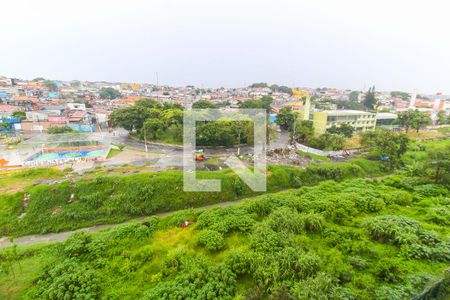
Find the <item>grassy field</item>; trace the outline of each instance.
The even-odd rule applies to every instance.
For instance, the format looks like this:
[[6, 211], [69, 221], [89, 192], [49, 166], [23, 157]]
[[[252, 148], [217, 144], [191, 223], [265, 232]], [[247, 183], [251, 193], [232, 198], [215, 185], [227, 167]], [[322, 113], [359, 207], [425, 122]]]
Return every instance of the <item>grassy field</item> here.
[[317, 154], [310, 153], [299, 150], [295, 152], [301, 156], [308, 156], [315, 160], [324, 161], [329, 161], [330, 159], [329, 157], [317, 155]]
[[[340, 182], [326, 181], [314, 186], [260, 196], [237, 206], [196, 211], [190, 210], [181, 211], [163, 218], [152, 217], [141, 223], [136, 222], [95, 234], [78, 233], [63, 243], [4, 250], [0, 251], [0, 270], [0, 299], [28, 298], [32, 299], [93, 298], [116, 299], [324, 299], [408, 299], [419, 293], [446, 269], [450, 260], [450, 218], [448, 190], [420, 179], [395, 175], [381, 179], [351, 179]], [[186, 228], [180, 226], [186, 219], [194, 223]], [[439, 290], [441, 299], [445, 299], [445, 290]]]
[[64, 177], [67, 173], [56, 168], [36, 168], [32, 169], [23, 170], [15, 171], [0, 171], [0, 194], [7, 194], [12, 193], [23, 190], [24, 188], [33, 184], [39, 180], [51, 180], [60, 179]]
[[109, 159], [122, 152], [121, 150], [117, 149], [110, 149], [109, 153], [108, 151], [107, 159]]

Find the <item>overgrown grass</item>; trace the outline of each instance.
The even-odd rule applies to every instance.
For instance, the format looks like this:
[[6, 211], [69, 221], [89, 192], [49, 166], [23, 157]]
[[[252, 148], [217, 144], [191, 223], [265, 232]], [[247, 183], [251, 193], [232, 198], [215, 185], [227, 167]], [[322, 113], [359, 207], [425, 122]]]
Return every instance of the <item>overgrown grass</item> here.
[[[448, 190], [440, 189], [438, 193], [422, 188], [426, 183], [418, 181], [411, 187], [404, 185], [398, 186], [398, 182], [412, 182], [411, 178], [397, 176], [397, 178], [345, 180], [341, 182], [325, 181], [317, 185], [271, 194], [262, 195], [234, 207], [181, 211], [162, 218], [150, 217], [144, 223], [135, 222], [95, 234], [78, 233], [65, 242], [48, 246], [19, 248], [16, 254], [6, 256], [8, 250], [0, 251], [0, 259], [6, 272], [0, 273], [0, 298], [19, 298], [25, 295], [34, 299], [55, 298], [56, 293], [71, 298], [82, 297], [116, 299], [166, 299], [170, 297], [191, 298], [248, 299], [254, 297], [276, 299], [292, 298], [297, 299], [408, 299], [420, 293], [429, 282], [447, 268], [450, 261], [449, 227], [426, 217], [431, 210], [448, 204]], [[186, 219], [194, 223], [185, 229], [180, 226]], [[13, 266], [16, 278], [6, 265]], [[210, 236], [206, 242], [201, 236]]]
[[10, 193], [16, 192], [23, 189], [23, 188], [32, 184], [39, 180], [46, 180], [59, 179], [63, 177], [66, 173], [65, 171], [62, 171], [56, 168], [33, 168], [29, 169], [14, 171], [0, 171], [0, 195]]
[[301, 156], [308, 156], [312, 158], [313, 159], [321, 161], [329, 161], [330, 159], [329, 157], [317, 155], [317, 154], [310, 153], [299, 150], [296, 152]]
[[111, 158], [118, 154], [122, 152], [121, 150], [117, 149], [110, 149], [109, 153], [108, 151], [107, 159]]
[[[232, 201], [257, 194], [250, 189], [230, 168], [221, 171], [209, 172], [197, 172], [196, 177], [202, 179], [220, 179], [222, 183], [221, 192], [189, 192], [183, 191], [183, 171], [169, 171], [120, 176], [98, 176], [94, 179], [83, 179], [73, 183], [67, 181], [54, 185], [43, 185], [28, 187], [25, 191], [10, 195], [0, 195], [0, 235], [17, 236], [35, 233], [55, 232], [83, 227], [96, 224], [120, 222], [135, 217], [176, 210], [192, 207], [198, 207], [225, 201]], [[267, 192], [275, 192], [280, 190], [316, 184], [321, 181], [330, 179], [339, 181], [350, 178], [370, 175], [372, 170], [364, 170], [357, 164], [351, 163], [326, 163], [312, 164], [305, 169], [287, 166], [268, 166]], [[30, 200], [25, 208], [23, 204], [24, 192], [30, 193]]]

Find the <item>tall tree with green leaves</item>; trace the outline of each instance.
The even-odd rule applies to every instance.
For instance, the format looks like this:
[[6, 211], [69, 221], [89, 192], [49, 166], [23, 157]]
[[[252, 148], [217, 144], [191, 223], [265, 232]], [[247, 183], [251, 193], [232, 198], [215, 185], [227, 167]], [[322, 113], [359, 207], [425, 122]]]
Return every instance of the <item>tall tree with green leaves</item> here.
[[350, 91], [349, 97], [349, 101], [356, 102], [358, 102], [359, 98], [359, 93], [361, 92], [357, 91], [352, 91], [351, 93]]
[[291, 131], [293, 127], [294, 123], [296, 117], [293, 111], [291, 106], [286, 106], [282, 108], [281, 108], [278, 114], [277, 113], [277, 118], [274, 122], [282, 128], [282, 129]]
[[374, 86], [370, 88], [366, 94], [363, 102], [365, 107], [369, 110], [376, 110], [376, 109], [378, 105], [378, 101], [376, 97], [375, 86]]
[[193, 110], [194, 109], [212, 109], [217, 108], [217, 105], [216, 105], [211, 102], [207, 100], [200, 100], [196, 102], [192, 105]]
[[386, 163], [389, 169], [393, 169], [399, 166], [402, 155], [407, 151], [407, 147], [409, 143], [409, 139], [406, 134], [394, 132], [389, 130], [378, 130], [374, 131], [365, 132], [362, 136], [361, 142], [363, 146], [367, 147], [373, 151], [378, 157]]
[[99, 93], [100, 98], [105, 99], [115, 99], [121, 97], [121, 96], [120, 92], [115, 89], [111, 87], [106, 87], [108, 88], [102, 88]]
[[163, 121], [159, 119], [150, 119], [146, 120], [141, 131], [142, 131], [146, 138], [153, 139], [154, 141], [157, 137], [157, 135], [159, 130], [163, 130], [165, 127], [165, 125]]
[[415, 111], [414, 117], [412, 121], [412, 128], [414, 128], [415, 129], [418, 134], [419, 132], [419, 130], [422, 129], [431, 124], [431, 120], [429, 116], [425, 113], [417, 111]]
[[291, 135], [291, 139], [296, 142], [303, 143], [308, 143], [310, 139], [314, 136], [314, 131], [313, 122], [308, 120], [302, 120], [298, 121], [295, 121], [295, 123], [293, 127]]
[[408, 133], [410, 128], [412, 127], [413, 121], [415, 114], [413, 110], [407, 110], [409, 111], [400, 112], [398, 115], [398, 123], [403, 127], [404, 127], [406, 133]]

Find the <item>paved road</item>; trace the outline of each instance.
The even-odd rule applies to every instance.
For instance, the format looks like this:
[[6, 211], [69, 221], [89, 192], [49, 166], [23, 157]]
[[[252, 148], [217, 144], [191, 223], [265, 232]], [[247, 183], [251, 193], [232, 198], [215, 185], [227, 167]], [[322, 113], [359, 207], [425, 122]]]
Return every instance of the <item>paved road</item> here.
[[[145, 216], [143, 217], [135, 218], [122, 223], [112, 224], [108, 224], [96, 225], [89, 227], [79, 229], [75, 230], [57, 233], [51, 233], [39, 235], [32, 235], [20, 237], [13, 240], [14, 244], [21, 246], [34, 245], [32, 244], [55, 242], [60, 242], [64, 241], [75, 232], [84, 231], [93, 233], [106, 229], [112, 228], [135, 221], [143, 221], [150, 216]], [[194, 208], [195, 210], [215, 208], [216, 207], [224, 207], [239, 204], [250, 198], [243, 199], [234, 201], [223, 202], [215, 204]], [[0, 238], [0, 249], [13, 245], [7, 238]], [[160, 213], [152, 215], [151, 216], [156, 216], [161, 217], [175, 213], [176, 211], [172, 211], [170, 212]]]

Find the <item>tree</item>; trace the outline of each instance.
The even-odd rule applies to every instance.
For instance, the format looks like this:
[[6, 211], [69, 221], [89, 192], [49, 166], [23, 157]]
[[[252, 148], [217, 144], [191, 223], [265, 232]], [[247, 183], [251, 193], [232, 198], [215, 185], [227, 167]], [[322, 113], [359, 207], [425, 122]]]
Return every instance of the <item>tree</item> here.
[[409, 139], [407, 135], [402, 133], [397, 133], [392, 131], [386, 130], [375, 130], [377, 131], [365, 132], [362, 136], [361, 141], [362, 145], [372, 149], [378, 157], [387, 163], [389, 169], [393, 169], [399, 165], [401, 156], [407, 151], [407, 147], [409, 143]]
[[358, 102], [359, 98], [359, 96], [360, 92], [358, 91], [352, 91], [351, 93], [350, 91], [349, 97], [349, 101], [356, 102]]
[[115, 89], [111, 87], [106, 87], [108, 88], [102, 88], [99, 93], [100, 98], [105, 99], [115, 99], [121, 97], [121, 96], [120, 92]]
[[346, 137], [351, 137], [353, 134], [355, 130], [355, 128], [349, 124], [345, 123], [344, 123], [339, 126], [339, 127], [335, 125], [332, 125], [332, 127], [328, 129], [327, 128], [327, 133], [333, 134], [337, 134], [342, 135]]
[[46, 80], [44, 81], [44, 85], [49, 91], [53, 92], [57, 90], [57, 86], [55, 82], [50, 80]]
[[261, 83], [254, 83], [248, 87], [252, 88], [267, 88], [268, 86], [268, 84], [263, 82], [259, 82]]
[[147, 108], [142, 106], [132, 106], [124, 108], [113, 111], [110, 115], [109, 118], [111, 122], [114, 127], [121, 127], [129, 131], [133, 131], [135, 130], [139, 131], [142, 127], [144, 123], [150, 116], [151, 111]]
[[266, 112], [269, 113], [271, 112], [271, 105], [274, 99], [270, 96], [264, 96], [259, 99], [253, 99], [241, 102], [239, 102], [239, 107], [245, 109], [266, 109]]
[[366, 94], [363, 102], [365, 107], [369, 110], [376, 110], [378, 102], [378, 101], [376, 98], [375, 88], [374, 86], [370, 88]]
[[150, 135], [150, 139], [156, 139], [158, 131], [164, 129], [165, 127], [165, 125], [163, 121], [158, 119], [147, 119], [143, 125], [142, 131], [143, 131], [146, 138], [148, 138]]
[[428, 150], [427, 151], [427, 166], [432, 170], [434, 179], [436, 183], [450, 184], [450, 144], [434, 147]]
[[442, 110], [438, 112], [437, 116], [439, 125], [449, 124], [450, 119], [448, 115], [447, 115], [445, 111]]
[[271, 113], [272, 108], [271, 107], [272, 101], [273, 103], [273, 98], [270, 96], [262, 96], [260, 100], [264, 109], [266, 109], [267, 114], [268, 113]]
[[335, 134], [325, 133], [317, 137], [313, 137], [309, 139], [308, 145], [312, 147], [324, 150], [342, 150], [345, 142], [345, 138], [341, 135]]
[[212, 109], [217, 108], [217, 106], [211, 102], [207, 100], [200, 100], [196, 102], [192, 105], [193, 110], [194, 109]]
[[246, 109], [259, 109], [264, 108], [263, 105], [260, 100], [252, 99], [244, 101], [239, 101], [239, 108]]
[[308, 120], [302, 120], [300, 121], [296, 121], [293, 127], [291, 138], [293, 141], [301, 143], [308, 143], [311, 138], [313, 137], [314, 133], [314, 131], [313, 122]]
[[431, 120], [429, 116], [425, 113], [417, 111], [415, 111], [414, 116], [412, 122], [412, 126], [410, 126], [416, 130], [416, 133], [419, 133], [419, 130], [425, 128], [426, 126], [431, 124]]
[[26, 113], [22, 111], [14, 111], [12, 114], [13, 117], [19, 119], [23, 120], [26, 119]]
[[293, 129], [293, 125], [296, 117], [294, 113], [292, 111], [292, 107], [290, 106], [286, 106], [282, 108], [281, 108], [277, 116], [275, 123], [281, 127], [282, 129], [291, 131]]
[[162, 109], [162, 104], [159, 102], [153, 99], [147, 98], [143, 98], [136, 101], [135, 106], [139, 106], [149, 108], [158, 109]]
[[405, 128], [405, 132], [408, 133], [409, 129], [412, 128], [416, 129], [417, 134], [418, 133], [420, 129], [424, 128], [425, 127], [430, 124], [431, 124], [431, 119], [424, 113], [417, 110], [409, 110], [404, 112], [400, 112], [398, 115], [398, 120], [399, 124], [403, 126]]
[[10, 128], [10, 124], [5, 122], [0, 122], [0, 131], [3, 130], [8, 130]]
[[175, 103], [164, 102], [162, 106], [163, 111], [164, 110], [173, 109], [184, 110], [183, 106], [181, 104]]
[[410, 94], [409, 94], [405, 92], [397, 91], [393, 91], [389, 94], [393, 97], [397, 97], [402, 99], [403, 100], [408, 100], [410, 98]]
[[279, 92], [285, 93], [291, 95], [293, 94], [292, 89], [286, 86], [280, 86], [278, 89]]
[[412, 110], [407, 110], [409, 111], [400, 112], [398, 115], [398, 122], [401, 126], [405, 128], [405, 132], [408, 133], [410, 128], [412, 127], [412, 123], [414, 118], [414, 111]]
[[183, 111], [182, 111], [178, 109], [169, 109], [162, 112], [162, 118], [165, 123], [167, 127], [169, 127], [173, 125], [177, 126], [183, 124]]

